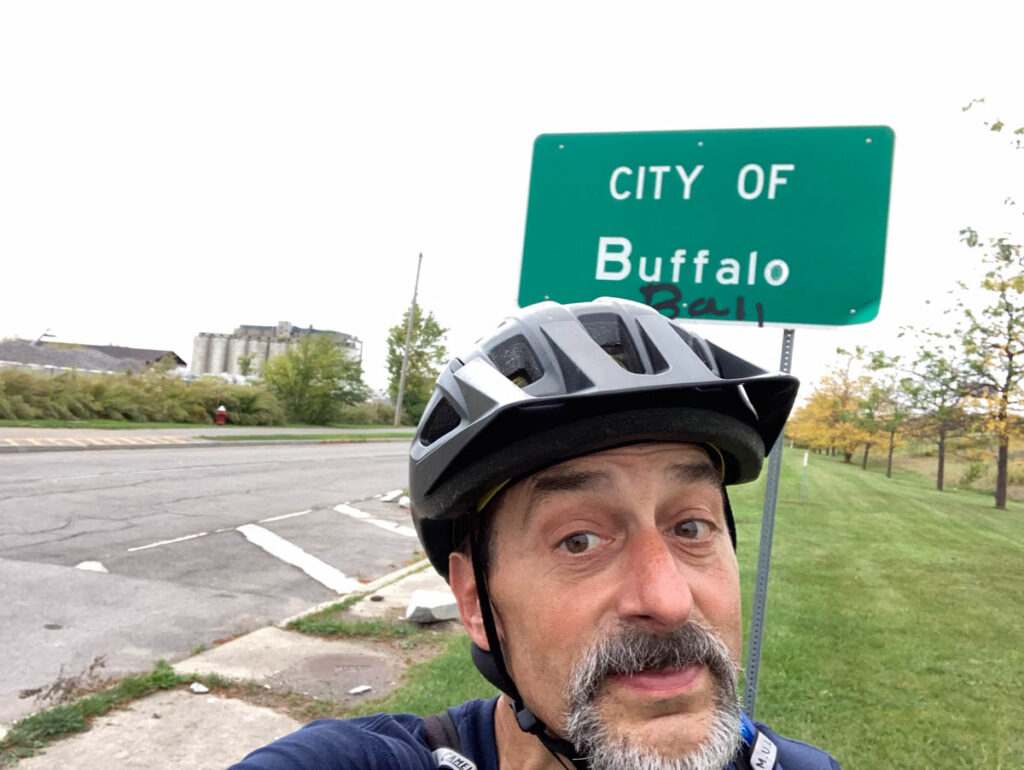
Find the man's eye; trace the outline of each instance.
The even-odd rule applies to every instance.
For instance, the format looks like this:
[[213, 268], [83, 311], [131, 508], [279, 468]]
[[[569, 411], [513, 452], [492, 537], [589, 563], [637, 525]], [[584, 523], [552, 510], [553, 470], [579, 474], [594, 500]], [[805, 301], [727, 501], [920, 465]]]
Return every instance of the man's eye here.
[[674, 533], [681, 538], [692, 540], [698, 540], [706, 538], [711, 532], [710, 526], [706, 521], [690, 519], [677, 523], [674, 528]]
[[600, 538], [593, 533], [581, 532], [570, 535], [562, 540], [560, 545], [567, 551], [572, 554], [579, 554], [583, 553], [599, 544]]

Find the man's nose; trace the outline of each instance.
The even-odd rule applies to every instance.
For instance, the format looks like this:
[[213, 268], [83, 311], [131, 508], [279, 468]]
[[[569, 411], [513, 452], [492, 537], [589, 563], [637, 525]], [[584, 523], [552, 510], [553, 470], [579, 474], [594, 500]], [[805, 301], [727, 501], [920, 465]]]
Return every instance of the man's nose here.
[[618, 607], [621, 620], [655, 632], [669, 632], [682, 626], [690, 619], [693, 609], [693, 597], [687, 575], [687, 567], [674, 556], [662, 533], [652, 528], [633, 536], [625, 551], [621, 567], [623, 572]]

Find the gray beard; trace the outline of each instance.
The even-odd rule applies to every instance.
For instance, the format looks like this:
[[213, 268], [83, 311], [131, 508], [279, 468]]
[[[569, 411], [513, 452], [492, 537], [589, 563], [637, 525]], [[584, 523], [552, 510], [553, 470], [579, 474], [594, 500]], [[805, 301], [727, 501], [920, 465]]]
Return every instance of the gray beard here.
[[[653, 634], [631, 627], [625, 627], [594, 644], [574, 667], [565, 693], [567, 736], [577, 749], [586, 756], [591, 770], [722, 770], [735, 755], [740, 745], [740, 716], [737, 693], [737, 668], [724, 644], [715, 634], [691, 621], [685, 626], [668, 634]], [[679, 669], [694, 663], [706, 665], [715, 683], [715, 710], [706, 737], [697, 748], [680, 757], [666, 757], [649, 747], [637, 745], [602, 721], [598, 705], [601, 685], [608, 676], [663, 669]]]

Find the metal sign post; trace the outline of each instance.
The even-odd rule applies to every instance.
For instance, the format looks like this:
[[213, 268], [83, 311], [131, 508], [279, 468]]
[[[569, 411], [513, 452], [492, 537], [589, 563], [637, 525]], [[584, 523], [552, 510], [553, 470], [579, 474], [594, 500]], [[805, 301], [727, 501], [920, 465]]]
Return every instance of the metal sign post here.
[[[784, 434], [780, 433], [770, 453], [765, 493], [754, 600], [748, 643], [746, 667], [746, 682], [744, 698], [744, 709], [749, 717], [754, 718], [765, 613], [774, 524], [783, 449]], [[795, 333], [793, 329], [784, 329], [780, 370], [788, 374], [791, 370]]]

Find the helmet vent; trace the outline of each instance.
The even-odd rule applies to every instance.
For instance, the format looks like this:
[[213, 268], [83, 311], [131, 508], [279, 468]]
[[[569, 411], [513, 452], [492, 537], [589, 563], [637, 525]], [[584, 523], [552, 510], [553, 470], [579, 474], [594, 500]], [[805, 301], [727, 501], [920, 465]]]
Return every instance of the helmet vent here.
[[441, 399], [437, 404], [427, 419], [420, 434], [420, 441], [424, 446], [428, 446], [451, 431], [459, 425], [460, 421], [458, 414], [447, 399]]
[[618, 315], [610, 313], [598, 313], [577, 316], [579, 321], [592, 339], [623, 368], [633, 373], [644, 373], [644, 368], [632, 338], [622, 320]]
[[543, 370], [526, 338], [521, 335], [517, 335], [501, 342], [489, 351], [488, 355], [495, 367], [507, 378], [519, 387], [523, 388], [543, 377]]
[[703, 339], [690, 333], [678, 325], [674, 323], [670, 326], [684, 341], [691, 350], [698, 356], [708, 369], [717, 376], [719, 375], [719, 370], [712, 353]]

